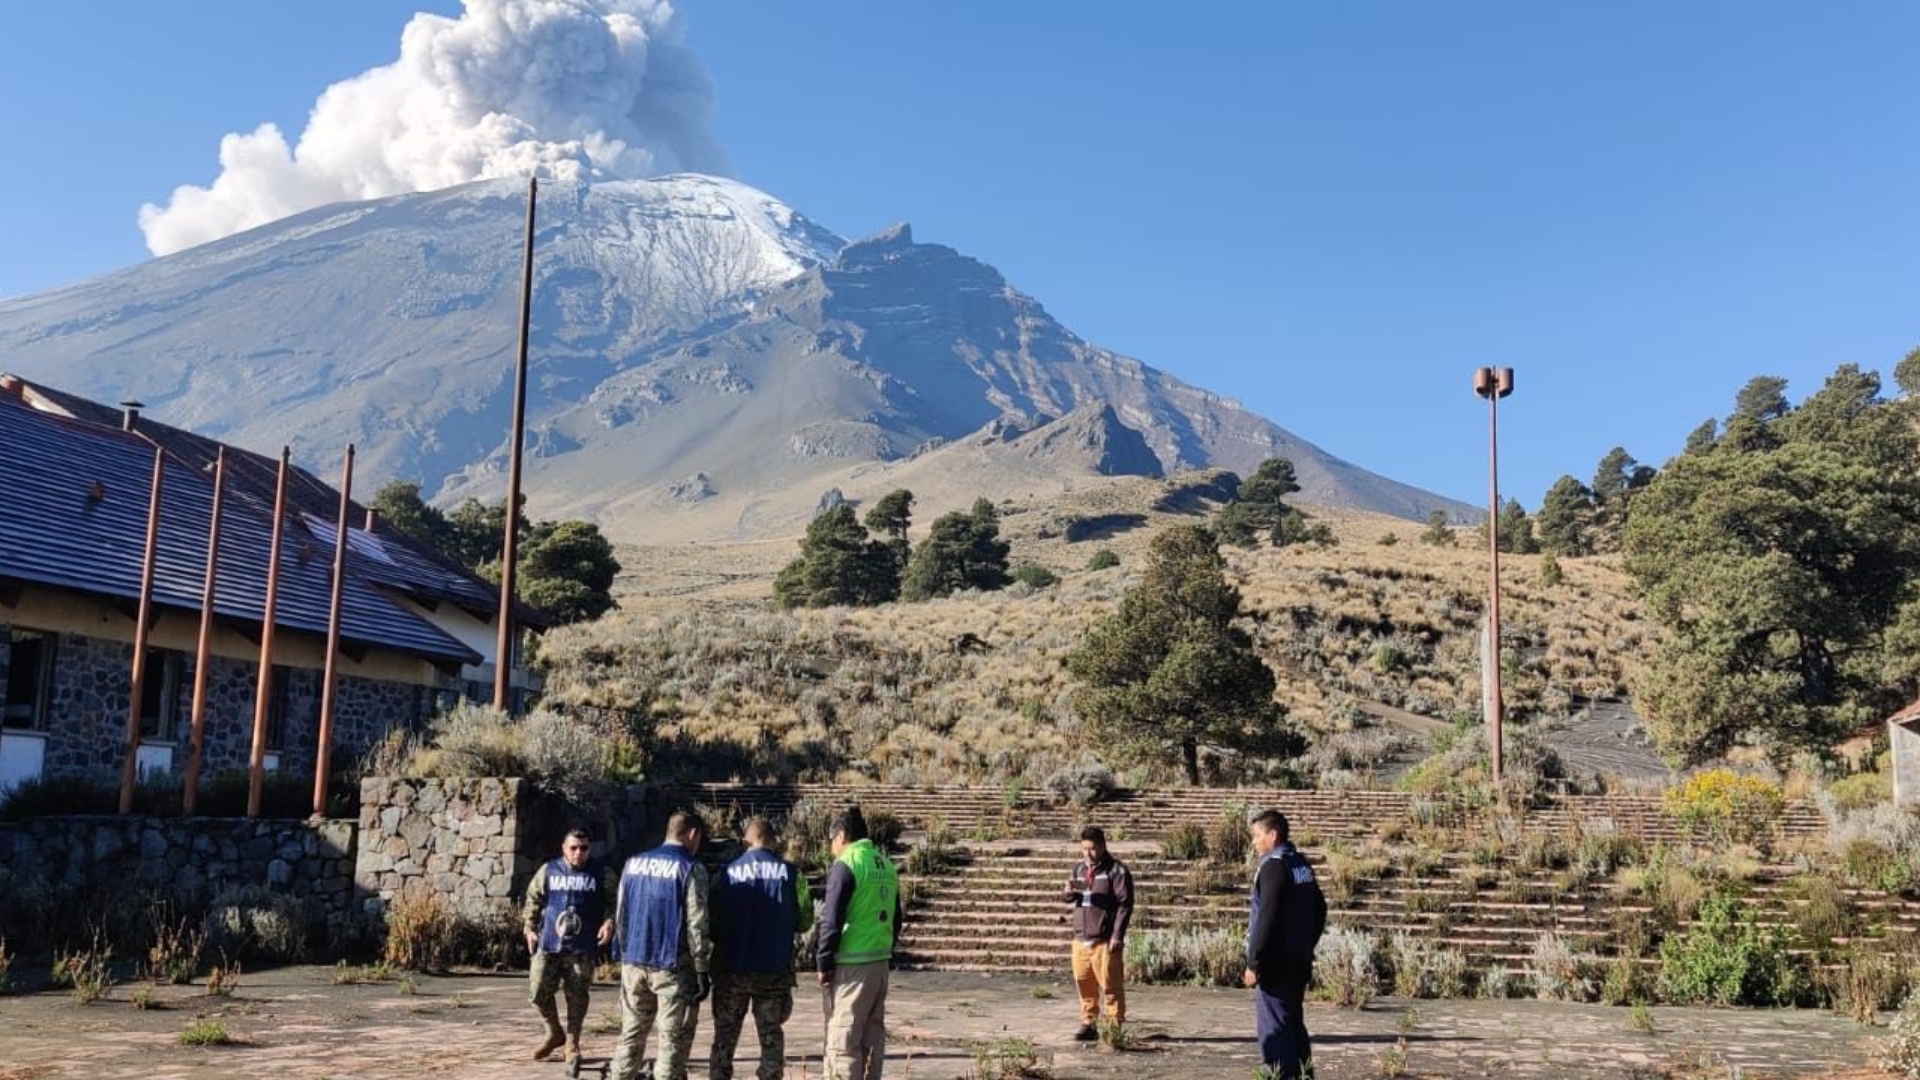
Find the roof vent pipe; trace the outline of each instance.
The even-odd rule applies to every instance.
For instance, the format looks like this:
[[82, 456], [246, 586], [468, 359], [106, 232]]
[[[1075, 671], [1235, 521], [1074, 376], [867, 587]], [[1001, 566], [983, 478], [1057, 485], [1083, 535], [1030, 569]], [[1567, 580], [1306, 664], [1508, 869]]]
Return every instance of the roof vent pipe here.
[[129, 432], [135, 431], [143, 403], [137, 400], [128, 399], [120, 403], [123, 409], [123, 430]]
[[378, 513], [376, 508], [370, 506], [366, 508], [364, 531], [370, 534], [375, 533], [377, 525]]

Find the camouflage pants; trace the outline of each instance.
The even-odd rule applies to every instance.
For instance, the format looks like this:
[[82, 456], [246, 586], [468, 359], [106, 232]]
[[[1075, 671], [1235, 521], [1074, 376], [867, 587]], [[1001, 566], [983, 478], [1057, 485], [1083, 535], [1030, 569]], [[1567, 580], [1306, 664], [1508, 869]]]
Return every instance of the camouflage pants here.
[[774, 974], [717, 975], [712, 998], [714, 1028], [709, 1067], [710, 1080], [732, 1080], [734, 1055], [743, 1029], [746, 1016], [751, 1009], [759, 1041], [758, 1080], [780, 1080], [784, 1075], [784, 1025], [792, 1014], [795, 979], [791, 972]]
[[612, 1067], [612, 1080], [634, 1080], [638, 1076], [649, 1034], [658, 1036], [658, 1055], [651, 1074], [654, 1080], [686, 1080], [689, 1055], [697, 1026], [698, 1013], [694, 973], [690, 967], [664, 969], [625, 964], [621, 965], [621, 1003], [622, 1025]]
[[557, 989], [563, 989], [567, 1005], [566, 1032], [577, 1035], [580, 1031], [589, 1007], [589, 995], [594, 966], [593, 956], [581, 954], [536, 952], [532, 957], [529, 975], [529, 1000], [548, 1023], [550, 1033], [558, 1032], [560, 1028], [555, 1000]]

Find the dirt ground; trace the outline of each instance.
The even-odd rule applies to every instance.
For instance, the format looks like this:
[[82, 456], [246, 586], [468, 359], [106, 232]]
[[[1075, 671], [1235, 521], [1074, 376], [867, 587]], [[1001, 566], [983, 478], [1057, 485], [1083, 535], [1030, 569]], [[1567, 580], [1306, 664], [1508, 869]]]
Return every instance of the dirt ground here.
[[[566, 1067], [529, 1060], [539, 1029], [520, 973], [423, 976], [410, 983], [336, 984], [332, 967], [291, 967], [245, 974], [230, 998], [208, 997], [200, 985], [154, 988], [146, 1008], [135, 1006], [136, 985], [118, 985], [107, 999], [84, 1006], [53, 990], [0, 997], [0, 1080], [54, 1078], [188, 1080], [257, 1075], [282, 1080], [432, 1076], [472, 1078], [566, 1077]], [[1379, 1001], [1360, 1011], [1308, 1005], [1320, 1077], [1848, 1077], [1852, 1080], [1883, 1076], [1868, 1067], [1881, 1031], [1818, 1012], [1652, 1009], [1642, 1022], [1626, 1009], [1519, 1001]], [[889, 1002], [888, 1076], [941, 1080], [970, 1077], [1139, 1078], [1247, 1077], [1255, 1070], [1250, 1000], [1243, 992], [1183, 987], [1135, 987], [1128, 1003], [1135, 1048], [1118, 1053], [1072, 1042], [1078, 1010], [1066, 979], [909, 972], [895, 974]], [[803, 984], [790, 1025], [788, 1078], [821, 1078], [818, 992]], [[588, 1055], [610, 1053], [618, 1020], [614, 987], [599, 986], [591, 1013]], [[184, 1029], [211, 1020], [235, 1039], [230, 1045], [191, 1049], [178, 1043]], [[743, 1040], [735, 1075], [752, 1077], [756, 1044], [750, 1031]], [[704, 1016], [691, 1075], [705, 1077], [708, 1033]], [[1012, 1052], [980, 1063], [994, 1048]]]

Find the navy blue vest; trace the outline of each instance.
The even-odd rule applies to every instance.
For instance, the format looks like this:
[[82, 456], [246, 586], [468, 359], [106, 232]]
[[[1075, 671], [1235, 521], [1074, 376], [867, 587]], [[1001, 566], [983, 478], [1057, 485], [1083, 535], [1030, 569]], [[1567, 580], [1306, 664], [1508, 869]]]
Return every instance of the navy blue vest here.
[[1276, 845], [1256, 866], [1250, 909], [1249, 938], [1259, 921], [1261, 906], [1258, 884], [1259, 871], [1270, 861], [1280, 860], [1288, 882], [1281, 895], [1284, 906], [1279, 915], [1277, 941], [1268, 942], [1268, 955], [1292, 963], [1306, 963], [1310, 967], [1316, 942], [1313, 899], [1318, 893], [1318, 885], [1310, 863], [1289, 842]]
[[775, 974], [793, 971], [797, 868], [766, 849], [751, 849], [726, 867], [721, 873], [712, 891], [715, 937], [722, 950], [721, 963], [727, 971], [742, 974]]
[[603, 867], [598, 860], [590, 860], [584, 869], [574, 870], [564, 858], [556, 858], [545, 865], [540, 872], [545, 875], [546, 901], [540, 938], [540, 950], [545, 953], [567, 952], [586, 955], [595, 952], [599, 929], [606, 919], [606, 898], [602, 895]]
[[686, 916], [684, 893], [695, 863], [683, 845], [666, 844], [626, 860], [620, 882], [623, 920], [620, 955], [624, 964], [664, 969], [676, 968], [682, 959], [680, 948]]

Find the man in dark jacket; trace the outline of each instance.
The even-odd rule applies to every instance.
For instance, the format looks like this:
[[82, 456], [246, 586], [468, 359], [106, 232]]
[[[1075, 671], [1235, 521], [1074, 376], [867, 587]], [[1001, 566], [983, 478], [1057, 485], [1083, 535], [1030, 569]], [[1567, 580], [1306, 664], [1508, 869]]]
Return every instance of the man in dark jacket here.
[[[589, 1007], [589, 992], [599, 948], [613, 939], [612, 901], [616, 882], [609, 868], [591, 856], [591, 840], [585, 829], [575, 828], [564, 836], [561, 856], [549, 861], [530, 877], [522, 912], [523, 930], [531, 958], [529, 999], [545, 1022], [546, 1038], [533, 1054], [534, 1060], [544, 1060], [565, 1044], [569, 1058], [579, 1057], [581, 1028]], [[566, 1024], [563, 1032], [556, 1005], [556, 990], [563, 988], [567, 1007]]]
[[825, 1075], [841, 1080], [881, 1080], [885, 1053], [885, 1010], [891, 961], [902, 914], [898, 877], [891, 860], [871, 842], [861, 810], [855, 805], [835, 818], [829, 830], [834, 861], [826, 878], [826, 897], [820, 917], [817, 965], [827, 1020]]
[[1071, 970], [1081, 1005], [1081, 1025], [1074, 1038], [1083, 1042], [1097, 1039], [1095, 1024], [1104, 994], [1106, 1014], [1116, 1026], [1125, 1020], [1124, 964], [1125, 936], [1133, 910], [1133, 883], [1127, 867], [1110, 854], [1103, 829], [1088, 825], [1080, 834], [1082, 861], [1074, 867], [1067, 882], [1065, 899], [1074, 906]]
[[748, 819], [742, 834], [749, 849], [721, 872], [712, 890], [711, 909], [715, 944], [713, 1010], [714, 1030], [709, 1067], [711, 1080], [732, 1080], [735, 1052], [749, 1008], [754, 1018], [760, 1045], [758, 1080], [778, 1080], [785, 1075], [784, 1025], [791, 1016], [795, 984], [794, 938], [812, 926], [813, 904], [804, 874], [774, 851], [775, 828], [763, 817]]
[[1253, 845], [1260, 857], [1253, 887], [1244, 984], [1255, 990], [1257, 1036], [1263, 1063], [1281, 1080], [1310, 1075], [1311, 1048], [1302, 1003], [1312, 973], [1315, 948], [1325, 928], [1327, 907], [1311, 865], [1291, 844], [1289, 823], [1283, 814], [1267, 809], [1248, 824]]
[[658, 1056], [652, 1076], [658, 1080], [686, 1080], [688, 1057], [697, 1024], [698, 1006], [711, 991], [711, 943], [708, 907], [708, 874], [696, 858], [705, 834], [705, 824], [697, 814], [677, 811], [669, 820], [663, 845], [626, 860], [620, 880], [616, 922], [621, 963], [622, 1023], [611, 1080], [636, 1080], [650, 1033], [658, 1037]]

